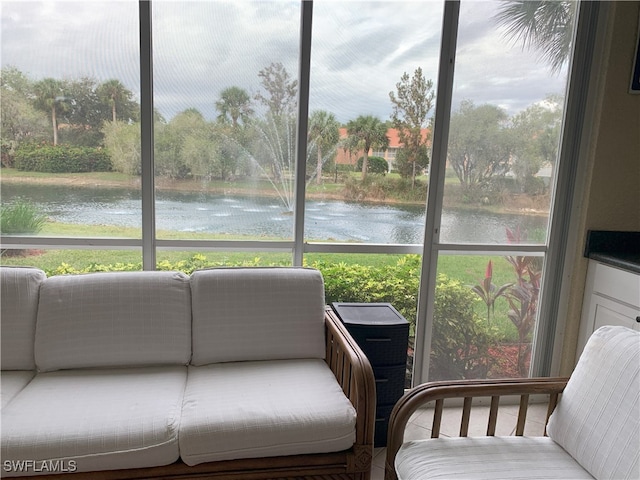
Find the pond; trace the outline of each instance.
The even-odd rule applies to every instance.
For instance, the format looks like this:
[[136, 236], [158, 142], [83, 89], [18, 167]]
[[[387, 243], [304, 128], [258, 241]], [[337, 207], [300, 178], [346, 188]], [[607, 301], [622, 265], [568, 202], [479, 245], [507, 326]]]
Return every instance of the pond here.
[[[188, 192], [158, 191], [156, 195], [156, 229], [163, 230], [286, 239], [292, 239], [293, 216], [287, 212], [277, 197], [260, 197]], [[307, 200], [305, 214], [305, 238], [311, 241], [414, 244], [421, 243], [424, 235], [425, 209], [417, 206], [389, 205], [331, 200]], [[2, 201], [7, 203], [19, 196], [34, 203], [53, 221], [73, 224], [122, 226], [141, 228], [141, 192], [129, 189], [7, 184], [2, 187]], [[500, 214], [462, 210], [445, 210], [443, 214], [441, 243], [477, 243], [492, 244], [507, 243], [506, 228], [527, 231], [530, 239], [543, 241], [548, 219], [543, 216]]]

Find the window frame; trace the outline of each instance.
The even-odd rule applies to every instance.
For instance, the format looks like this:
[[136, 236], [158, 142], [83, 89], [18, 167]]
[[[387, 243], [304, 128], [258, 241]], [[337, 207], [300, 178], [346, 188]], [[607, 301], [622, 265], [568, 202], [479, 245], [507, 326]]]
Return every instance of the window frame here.
[[575, 205], [575, 192], [581, 188], [576, 175], [585, 154], [585, 137], [591, 112], [589, 108], [589, 91], [593, 83], [592, 72], [599, 39], [596, 34], [608, 10], [598, 2], [580, 2], [575, 29], [575, 46], [570, 67], [560, 152], [556, 170], [555, 191], [549, 215], [550, 220], [546, 243], [534, 245], [492, 245], [440, 243], [439, 239], [449, 124], [460, 4], [459, 0], [445, 2], [435, 113], [424, 241], [420, 244], [366, 244], [330, 242], [307, 242], [304, 237], [305, 205], [305, 169], [312, 30], [313, 0], [301, 0], [297, 146], [293, 240], [273, 241], [246, 241], [164, 240], [156, 238], [155, 219], [155, 193], [153, 155], [153, 60], [151, 0], [139, 0], [140, 39], [142, 190], [142, 239], [81, 237], [75, 238], [32, 236], [2, 236], [3, 248], [48, 248], [52, 249], [141, 250], [144, 270], [155, 270], [157, 250], [230, 251], [270, 251], [291, 253], [293, 266], [302, 266], [305, 253], [420, 254], [422, 260], [418, 305], [413, 384], [426, 382], [429, 369], [429, 356], [420, 353], [430, 351], [428, 332], [432, 329], [437, 260], [440, 254], [544, 255], [545, 261], [538, 316], [545, 321], [537, 321], [531, 363], [531, 376], [547, 376], [555, 373], [563, 322], [558, 319], [562, 306], [561, 298], [566, 257], [576, 242], [572, 237], [571, 220]]

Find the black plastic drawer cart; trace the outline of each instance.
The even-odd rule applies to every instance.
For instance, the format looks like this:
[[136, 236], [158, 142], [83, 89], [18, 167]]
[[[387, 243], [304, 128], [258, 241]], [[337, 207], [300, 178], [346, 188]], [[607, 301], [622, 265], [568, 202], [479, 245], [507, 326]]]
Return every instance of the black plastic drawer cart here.
[[376, 382], [376, 406], [375, 447], [386, 446], [388, 421], [392, 408], [404, 392], [406, 372], [408, 340], [409, 334], [409, 322], [389, 303], [356, 303], [334, 302], [332, 307], [347, 329], [368, 358], [372, 366]]

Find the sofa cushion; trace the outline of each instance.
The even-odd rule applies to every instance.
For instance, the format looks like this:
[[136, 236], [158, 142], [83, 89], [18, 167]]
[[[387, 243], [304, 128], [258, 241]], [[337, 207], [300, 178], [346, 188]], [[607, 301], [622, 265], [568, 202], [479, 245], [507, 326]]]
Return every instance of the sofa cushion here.
[[65, 467], [70, 468], [72, 459], [77, 471], [109, 470], [167, 465], [179, 458], [178, 429], [187, 374], [187, 366], [169, 366], [131, 369], [89, 369], [58, 371], [38, 374], [1, 413], [2, 428], [1, 449], [3, 462], [23, 460], [44, 461], [64, 461]]
[[411, 480], [444, 479], [471, 480], [475, 479], [510, 480], [523, 478], [532, 479], [592, 479], [591, 475], [578, 464], [569, 454], [547, 437], [479, 437], [441, 438], [405, 442], [396, 455], [395, 466], [398, 480]]
[[4, 370], [0, 372], [0, 409], [4, 408], [10, 401], [13, 398], [28, 384], [33, 377], [35, 373], [34, 371], [17, 371], [19, 370], [12, 371]]
[[195, 271], [191, 276], [193, 323], [193, 365], [205, 365], [210, 363], [298, 358], [324, 358], [325, 351], [324, 328], [324, 285], [320, 271], [304, 268], [263, 268], [225, 268]]
[[195, 367], [190, 365], [179, 436], [181, 456], [185, 464], [192, 465], [210, 461], [340, 451], [350, 448], [354, 444], [356, 413], [324, 361], [315, 359], [228, 363]]
[[89, 367], [101, 367], [169, 365], [185, 365], [189, 362], [191, 351], [191, 309], [189, 280], [186, 275], [176, 272], [112, 272], [51, 277], [41, 287], [35, 343], [35, 361], [40, 371]]
[[33, 268], [11, 267], [0, 267], [0, 274], [0, 325], [1, 329], [0, 338], [0, 365], [3, 370], [34, 370], [34, 342], [39, 292], [40, 287], [47, 277], [42, 270]]
[[590, 338], [556, 408], [549, 421], [548, 434], [596, 478], [610, 478], [621, 479], [640, 478], [640, 333], [624, 327], [604, 326], [595, 331]]

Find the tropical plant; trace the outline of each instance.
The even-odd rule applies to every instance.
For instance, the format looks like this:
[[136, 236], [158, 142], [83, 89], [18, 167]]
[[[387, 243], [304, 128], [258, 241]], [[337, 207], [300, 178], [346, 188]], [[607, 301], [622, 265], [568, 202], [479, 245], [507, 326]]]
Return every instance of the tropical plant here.
[[548, 62], [553, 73], [558, 73], [569, 57], [571, 50], [573, 28], [578, 2], [571, 1], [509, 0], [502, 3], [494, 18], [499, 25], [506, 27], [504, 35], [515, 42], [520, 42], [524, 48], [530, 48], [537, 50], [543, 60]]
[[409, 165], [411, 170], [400, 167], [399, 171], [404, 177], [408, 172], [412, 180], [412, 188], [414, 188], [416, 175], [418, 168], [428, 166], [427, 144], [429, 139], [427, 134], [425, 134], [428, 122], [428, 115], [433, 106], [435, 95], [432, 81], [424, 78], [421, 67], [417, 67], [412, 78], [405, 72], [402, 76], [400, 82], [396, 83], [397, 96], [392, 90], [389, 94], [393, 107], [391, 118], [394, 127], [398, 132], [399, 139], [402, 145], [402, 156], [403, 162]]
[[[111, 79], [102, 83], [96, 88], [96, 92], [100, 98], [110, 106], [111, 110], [111, 119], [114, 123], [117, 119], [117, 109], [127, 110], [131, 110], [133, 105], [134, 105], [132, 92], [125, 87], [118, 79]], [[122, 119], [126, 121], [130, 119], [122, 112]], [[132, 112], [127, 112], [129, 117]]]
[[476, 300], [476, 296], [458, 280], [451, 279], [443, 274], [438, 274], [435, 293], [435, 305], [431, 345], [429, 377], [430, 381], [460, 379], [485, 378], [492, 366], [494, 361], [489, 352], [489, 348], [495, 344], [495, 334], [493, 329], [479, 319], [475, 312], [474, 304]]
[[322, 168], [325, 161], [325, 156], [329, 156], [331, 152], [335, 152], [335, 149], [339, 141], [339, 131], [340, 125], [334, 114], [323, 110], [317, 110], [311, 113], [309, 120], [308, 134], [309, 140], [309, 150], [317, 149], [316, 178], [316, 184], [322, 183]]
[[19, 234], [33, 235], [39, 232], [46, 222], [46, 216], [40, 213], [36, 206], [30, 202], [20, 199], [10, 204], [4, 204], [0, 205], [0, 233], [4, 235]]
[[348, 122], [347, 127], [347, 132], [348, 136], [344, 145], [352, 152], [363, 151], [362, 176], [363, 181], [366, 177], [368, 169], [368, 160], [369, 152], [372, 148], [378, 150], [387, 150], [389, 143], [389, 139], [387, 136], [387, 125], [379, 119], [370, 115], [366, 116], [362, 115], [357, 118]]
[[498, 287], [492, 282], [493, 276], [493, 265], [491, 260], [489, 260], [485, 272], [485, 277], [480, 283], [470, 288], [483, 300], [487, 307], [487, 323], [491, 326], [491, 313], [493, 313], [495, 309], [495, 301], [499, 298], [505, 295], [505, 291], [514, 285], [513, 283], [508, 283]]
[[36, 96], [35, 101], [35, 107], [50, 113], [53, 132], [53, 146], [58, 144], [58, 115], [70, 109], [69, 99], [65, 94], [65, 83], [61, 81], [51, 78], [46, 78], [39, 81], [34, 84], [34, 91]]
[[254, 113], [251, 102], [251, 98], [245, 90], [239, 87], [233, 86], [225, 89], [220, 93], [220, 98], [215, 104], [216, 109], [219, 113], [217, 118], [221, 123], [230, 122], [232, 127], [236, 129], [241, 121], [245, 125]]
[[[525, 256], [507, 256], [506, 259], [513, 267], [517, 277], [517, 282], [504, 293], [510, 307], [507, 315], [518, 331], [518, 350], [517, 361], [518, 371], [521, 376], [527, 376], [527, 368], [526, 359], [531, 350], [530, 335], [536, 321], [542, 269], [541, 257]], [[519, 228], [514, 231], [507, 228], [507, 236], [509, 243], [520, 243], [526, 238]]]

